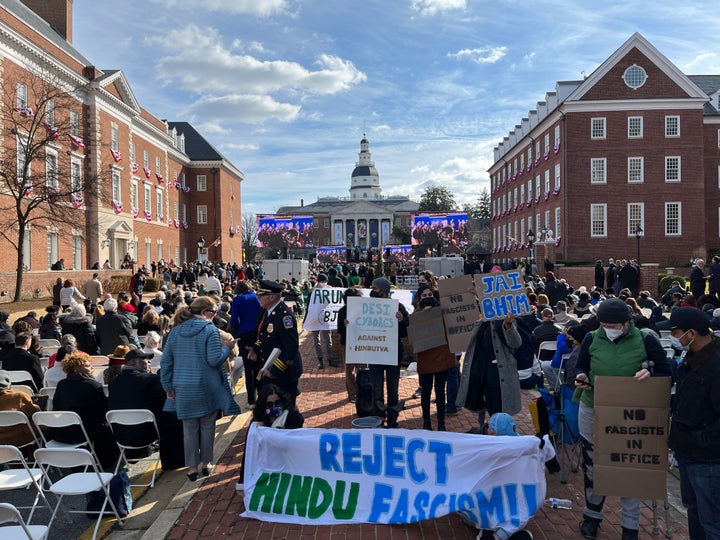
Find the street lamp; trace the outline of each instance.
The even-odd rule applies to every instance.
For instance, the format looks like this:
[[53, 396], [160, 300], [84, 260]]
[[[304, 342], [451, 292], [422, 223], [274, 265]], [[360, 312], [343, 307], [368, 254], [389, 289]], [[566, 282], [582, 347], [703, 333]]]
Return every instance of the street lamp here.
[[201, 264], [202, 262], [202, 258], [203, 250], [205, 246], [205, 242], [204, 235], [203, 237], [202, 235], [198, 238], [197, 243], [199, 250], [199, 255], [198, 259]]
[[526, 234], [529, 243], [530, 255], [530, 267], [532, 267], [532, 265], [534, 257], [533, 245], [535, 240], [535, 234], [532, 229], [531, 227]]
[[643, 230], [640, 226], [639, 223], [635, 228], [634, 232], [637, 242], [637, 262], [639, 267], [641, 263], [640, 258], [640, 239], [644, 231]]

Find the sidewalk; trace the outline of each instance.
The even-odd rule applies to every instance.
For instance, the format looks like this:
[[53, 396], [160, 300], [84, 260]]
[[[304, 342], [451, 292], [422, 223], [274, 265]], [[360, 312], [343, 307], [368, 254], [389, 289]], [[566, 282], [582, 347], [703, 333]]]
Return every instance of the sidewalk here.
[[[455, 515], [408, 525], [341, 524], [330, 526], [314, 526], [264, 522], [239, 517], [245, 506], [235, 490], [244, 443], [245, 429], [250, 417], [247, 413], [233, 421], [234, 438], [218, 461], [214, 472], [191, 497], [189, 502], [179, 494], [177, 502], [185, 507], [165, 538], [176, 540], [218, 537], [250, 539], [355, 539], [475, 539], [478, 530], [467, 526]], [[339, 368], [318, 369], [313, 346], [306, 332], [301, 337], [301, 349], [305, 372], [301, 380], [302, 395], [298, 399], [298, 405], [306, 420], [305, 427], [350, 428], [356, 407], [347, 400], [344, 382], [344, 370]], [[540, 508], [527, 527], [537, 540], [553, 540], [582, 537], [578, 529], [584, 503], [582, 472], [570, 473], [567, 485], [560, 484], [560, 474], [547, 475], [547, 496], [570, 499], [574, 502], [573, 510]], [[680, 509], [678, 484], [674, 476], [668, 474], [670, 500], [669, 521], [673, 539], [688, 540], [687, 521]], [[619, 539], [621, 534], [618, 497], [609, 497], [605, 505], [605, 516], [597, 540]], [[419, 429], [423, 426], [419, 399], [410, 398], [399, 418], [400, 428]], [[457, 416], [448, 416], [446, 422], [448, 431], [463, 433], [476, 426], [476, 415], [462, 409]], [[648, 501], [642, 505], [640, 539], [648, 540], [659, 537], [653, 534], [653, 513]], [[529, 392], [523, 391], [523, 411], [515, 417], [522, 434], [534, 434], [534, 429], [526, 404], [533, 398]], [[400, 399], [409, 398], [417, 388], [417, 377], [405, 375], [400, 382]], [[665, 536], [668, 528], [662, 502], [658, 501], [658, 534]], [[147, 531], [145, 538], [158, 538], [162, 526]], [[237, 398], [245, 412], [248, 408], [243, 394]], [[233, 436], [229, 429], [225, 436]]]

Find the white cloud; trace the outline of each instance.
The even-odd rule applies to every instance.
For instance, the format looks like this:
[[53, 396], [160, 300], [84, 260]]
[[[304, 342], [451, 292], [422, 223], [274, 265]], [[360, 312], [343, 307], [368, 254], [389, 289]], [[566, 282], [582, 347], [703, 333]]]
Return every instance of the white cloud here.
[[468, 59], [479, 64], [493, 64], [499, 61], [506, 55], [507, 47], [503, 46], [493, 47], [485, 46], [480, 48], [468, 49], [463, 49], [455, 53], [448, 53], [447, 57], [461, 59]]
[[[315, 64], [320, 68], [313, 71], [296, 62], [282, 60], [266, 61], [247, 54], [235, 54], [223, 45], [221, 37], [216, 29], [191, 25], [185, 28], [172, 31], [161, 39], [152, 39], [153, 43], [168, 48], [174, 54], [160, 59], [157, 65], [158, 76], [167, 82], [178, 81], [187, 89], [199, 93], [221, 94], [227, 92], [259, 94], [281, 91], [298, 91], [311, 94], [333, 94], [365, 81], [367, 77], [350, 62], [333, 55], [321, 54]], [[240, 45], [236, 40], [233, 47]]]
[[188, 9], [197, 10], [214, 11], [237, 14], [245, 14], [260, 17], [266, 17], [287, 12], [288, 4], [287, 0], [203, 0], [201, 3], [196, 0], [154, 0], [154, 1], [170, 9]]
[[441, 12], [460, 9], [463, 10], [468, 6], [466, 0], [412, 0], [412, 9], [418, 12], [422, 15], [426, 15], [430, 16]]
[[261, 147], [257, 144], [249, 144], [229, 143], [225, 143], [221, 145], [223, 149], [231, 150], [236, 151], [256, 151]]
[[239, 121], [252, 124], [259, 123], [272, 119], [284, 122], [290, 122], [296, 119], [300, 111], [300, 106], [278, 102], [269, 96], [257, 95], [227, 95], [223, 96], [205, 96], [194, 103], [188, 108], [187, 113], [198, 118], [207, 118], [219, 121]]

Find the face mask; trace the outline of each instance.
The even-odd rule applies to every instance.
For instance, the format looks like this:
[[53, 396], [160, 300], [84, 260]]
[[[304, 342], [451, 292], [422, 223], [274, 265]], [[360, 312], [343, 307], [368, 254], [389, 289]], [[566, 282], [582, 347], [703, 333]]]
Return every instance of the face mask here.
[[682, 345], [680, 338], [681, 338], [686, 335], [689, 331], [689, 330], [684, 333], [678, 338], [671, 336], [670, 337], [671, 344], [673, 348], [683, 351], [688, 351], [689, 349], [689, 345], [691, 344], [686, 345]]
[[375, 298], [379, 298], [381, 297], [381, 293], [373, 290], [371, 290], [369, 294], [369, 296]]
[[282, 405], [278, 404], [275, 404], [272, 408], [266, 408], [266, 413], [270, 419], [274, 419], [280, 416], [284, 410]]
[[612, 341], [622, 336], [624, 332], [623, 329], [618, 329], [604, 328], [607, 337]]

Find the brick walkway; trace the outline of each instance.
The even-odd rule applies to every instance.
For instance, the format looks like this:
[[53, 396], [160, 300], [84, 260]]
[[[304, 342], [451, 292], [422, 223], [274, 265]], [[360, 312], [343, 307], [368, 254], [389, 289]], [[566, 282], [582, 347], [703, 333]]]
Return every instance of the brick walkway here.
[[[189, 539], [219, 537], [266, 540], [270, 539], [387, 540], [416, 539], [476, 539], [477, 530], [467, 526], [455, 515], [408, 525], [385, 525], [363, 524], [320, 526], [296, 525], [265, 522], [239, 517], [244, 504], [235, 491], [236, 479], [239, 473], [245, 430], [241, 430], [225, 453], [218, 461], [214, 473], [196, 493], [167, 537], [171, 539]], [[347, 401], [344, 383], [344, 370], [332, 367], [317, 371], [314, 349], [307, 333], [300, 336], [305, 373], [301, 380], [302, 393], [297, 403], [306, 420], [305, 427], [350, 428], [355, 411], [354, 406]], [[574, 500], [574, 510], [554, 510], [541, 507], [527, 526], [537, 540], [551, 540], [581, 538], [578, 528], [584, 502], [581, 471], [570, 475], [567, 484], [561, 484], [559, 474], [548, 475], [547, 496]], [[605, 505], [605, 516], [597, 540], [620, 539], [621, 533], [618, 497], [609, 497]], [[659, 535], [653, 535], [653, 512], [647, 503], [642, 505], [640, 540], [647, 540], [667, 534], [661, 500], [658, 515]], [[400, 428], [422, 428], [422, 416], [419, 399], [409, 399], [399, 418]], [[446, 422], [448, 431], [463, 433], [476, 426], [476, 416], [462, 409], [457, 416], [448, 416]], [[678, 511], [670, 507], [670, 526], [673, 530], [672, 539], [689, 540], [686, 519]], [[523, 391], [524, 410], [515, 417], [522, 434], [532, 434], [534, 430], [526, 405], [532, 398], [528, 392]], [[405, 376], [400, 383], [400, 399], [410, 397], [417, 388], [417, 378]], [[248, 410], [244, 394], [238, 398], [244, 410]]]

